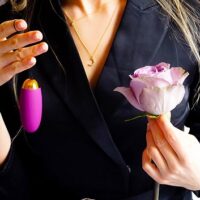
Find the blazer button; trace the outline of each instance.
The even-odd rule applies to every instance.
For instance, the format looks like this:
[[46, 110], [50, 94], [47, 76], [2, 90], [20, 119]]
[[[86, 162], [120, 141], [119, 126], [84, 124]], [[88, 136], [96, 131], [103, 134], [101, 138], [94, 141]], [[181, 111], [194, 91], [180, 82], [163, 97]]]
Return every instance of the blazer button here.
[[128, 172], [131, 173], [131, 169], [129, 165], [127, 165]]

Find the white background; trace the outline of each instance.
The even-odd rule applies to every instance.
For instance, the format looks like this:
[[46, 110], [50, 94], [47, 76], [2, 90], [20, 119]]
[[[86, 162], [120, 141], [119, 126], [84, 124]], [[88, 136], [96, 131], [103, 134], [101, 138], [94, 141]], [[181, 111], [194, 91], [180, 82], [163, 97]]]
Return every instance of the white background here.
[[193, 200], [199, 200], [200, 198], [197, 198], [195, 194], [193, 194]]

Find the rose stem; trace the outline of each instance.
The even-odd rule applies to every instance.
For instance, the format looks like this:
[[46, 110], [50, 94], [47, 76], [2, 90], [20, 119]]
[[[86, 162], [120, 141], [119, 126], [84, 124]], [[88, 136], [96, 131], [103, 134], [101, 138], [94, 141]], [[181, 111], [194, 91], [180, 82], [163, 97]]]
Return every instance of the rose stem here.
[[153, 200], [159, 200], [159, 196], [160, 184], [159, 183], [155, 182], [154, 188], [154, 192], [153, 196], [154, 196]]
[[130, 119], [125, 120], [125, 122], [129, 122], [139, 118], [142, 118], [147, 116], [147, 114], [143, 114], [145, 115], [140, 115]]

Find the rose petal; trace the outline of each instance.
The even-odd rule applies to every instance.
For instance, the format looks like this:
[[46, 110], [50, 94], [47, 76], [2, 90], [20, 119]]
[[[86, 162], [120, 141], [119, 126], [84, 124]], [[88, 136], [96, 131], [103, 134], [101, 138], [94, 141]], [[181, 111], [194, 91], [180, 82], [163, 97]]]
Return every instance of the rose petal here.
[[171, 74], [170, 69], [169, 69], [164, 72], [162, 72], [154, 75], [156, 76], [153, 77], [158, 78], [159, 78], [169, 82], [171, 84], [173, 84], [173, 80]]
[[184, 73], [182, 77], [176, 82], [179, 84], [183, 84], [184, 80], [189, 76], [189, 73], [187, 72], [185, 73]]
[[135, 71], [132, 75], [129, 76], [133, 76], [131, 77], [135, 78], [143, 76], [147, 76], [145, 75], [149, 76], [155, 74], [155, 70], [154, 72], [155, 66], [146, 66], [141, 68], [140, 68]]
[[135, 77], [139, 77], [141, 75], [150, 74], [154, 73], [153, 70], [153, 66], [144, 66], [146, 67], [142, 67], [136, 70], [132, 76]]
[[155, 76], [153, 75], [158, 74], [162, 71], [160, 71], [161, 66], [163, 68], [163, 72], [169, 69], [170, 68], [170, 64], [162, 62], [163, 63], [160, 63], [154, 66], [148, 66], [142, 67], [138, 69], [133, 73], [135, 74], [130, 75], [131, 79], [132, 77], [134, 78], [146, 76]]
[[162, 62], [158, 64], [157, 63], [156, 67], [160, 67], [161, 66], [165, 68], [165, 69], [169, 69], [170, 68], [170, 64], [168, 63]]
[[[146, 72], [143, 72], [145, 70], [145, 67], [142, 71], [143, 73], [139, 74], [138, 75], [137, 77], [143, 78], [150, 77], [162, 79], [170, 83], [171, 84], [177, 84], [179, 79], [181, 79], [181, 78], [185, 72], [185, 70], [183, 68], [179, 67], [168, 68], [171, 66], [169, 64], [165, 63], [161, 63], [155, 66], [152, 66], [151, 70], [152, 70], [150, 73], [150, 66], [147, 66], [147, 70]], [[164, 67], [165, 69], [163, 71], [159, 71], [158, 67]], [[154, 72], [153, 71], [153, 69], [155, 69]]]
[[129, 103], [137, 109], [141, 111], [144, 111], [139, 103], [135, 97], [134, 94], [130, 88], [122, 87], [118, 87], [113, 90], [119, 92], [125, 96]]
[[159, 78], [167, 81], [171, 84], [175, 84], [179, 83], [182, 84], [187, 76], [189, 75], [187, 74], [188, 75], [183, 75], [185, 74], [185, 70], [183, 68], [179, 67], [172, 67], [174, 68], [170, 68], [170, 69], [163, 72], [153, 74], [152, 76], [151, 74], [151, 78], [153, 76], [155, 78]]
[[142, 93], [140, 97], [140, 102], [145, 112], [156, 115], [160, 115], [169, 112], [175, 108], [182, 100], [184, 96], [185, 90], [183, 85], [172, 85], [174, 86], [169, 86], [165, 88], [156, 88], [156, 87], [151, 89], [149, 88], [144, 88]]
[[189, 74], [190, 73], [186, 72], [185, 71], [183, 68], [179, 67], [173, 67], [172, 69], [171, 67], [170, 73], [171, 71], [171, 75], [173, 82], [173, 84], [177, 84], [178, 83], [183, 84], [184, 81]]
[[140, 104], [140, 100], [139, 99], [142, 92], [143, 88], [148, 87], [148, 86], [144, 81], [139, 78], [136, 78], [132, 79], [130, 83], [130, 87], [138, 103]]
[[151, 77], [145, 76], [147, 77], [143, 77], [139, 78], [147, 85], [145, 86], [149, 88], [152, 87], [159, 87], [161, 88], [169, 86], [170, 84], [169, 82], [165, 80], [160, 78]]
[[172, 79], [170, 70], [166, 70], [168, 71], [159, 72], [148, 74], [141, 74], [136, 77], [133, 77], [132, 75], [132, 79], [137, 78], [144, 79], [148, 78], [157, 79], [161, 79], [169, 83], [169, 84], [173, 84], [173, 79]]
[[154, 74], [147, 75], [147, 74], [142, 75], [139, 77], [143, 79], [147, 77], [150, 78], [150, 77], [154, 79], [161, 79], [168, 82], [169, 84], [173, 84], [173, 81], [170, 70], [166, 70], [166, 71], [154, 73]]

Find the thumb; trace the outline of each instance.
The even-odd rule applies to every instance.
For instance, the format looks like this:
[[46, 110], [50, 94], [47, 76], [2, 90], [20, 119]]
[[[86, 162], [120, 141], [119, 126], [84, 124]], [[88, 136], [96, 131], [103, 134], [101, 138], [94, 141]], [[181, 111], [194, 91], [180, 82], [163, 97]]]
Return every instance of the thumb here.
[[156, 121], [156, 122], [162, 131], [166, 139], [170, 145], [178, 155], [180, 157], [184, 157], [183, 153], [184, 147], [183, 136], [182, 131], [175, 127], [173, 125], [170, 121], [169, 119], [169, 115], [161, 115]]
[[171, 121], [171, 112], [167, 112], [167, 113], [160, 115], [159, 115], [157, 119], [159, 119], [163, 118], [167, 120]]

